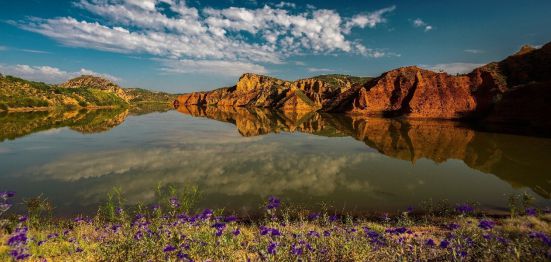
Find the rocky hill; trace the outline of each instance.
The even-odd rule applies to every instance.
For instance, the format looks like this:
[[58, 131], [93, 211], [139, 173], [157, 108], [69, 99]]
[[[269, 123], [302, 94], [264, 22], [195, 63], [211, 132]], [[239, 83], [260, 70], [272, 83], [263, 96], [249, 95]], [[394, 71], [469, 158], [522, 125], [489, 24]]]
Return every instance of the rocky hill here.
[[395, 69], [387, 72], [376, 78], [363, 78], [339, 75], [320, 76], [291, 82], [270, 77], [248, 73], [242, 76], [235, 86], [204, 92], [180, 95], [174, 105], [204, 105], [261, 107], [300, 111], [324, 111], [366, 116], [370, 115], [415, 118], [450, 119], [474, 120], [489, 123], [524, 124], [544, 127], [551, 130], [551, 107], [548, 106], [551, 100], [551, 42], [539, 49], [525, 46], [517, 53], [499, 62], [492, 63], [476, 69], [468, 74], [453, 76], [446, 73], [439, 73], [412, 66]]
[[132, 106], [138, 103], [151, 102], [169, 104], [176, 98], [176, 95], [133, 88], [129, 89], [124, 89], [109, 80], [96, 76], [84, 75], [70, 80], [60, 85], [51, 85], [39, 82], [29, 81], [15, 77], [0, 75], [0, 111], [24, 111], [47, 110], [55, 108], [101, 108], [124, 107]]

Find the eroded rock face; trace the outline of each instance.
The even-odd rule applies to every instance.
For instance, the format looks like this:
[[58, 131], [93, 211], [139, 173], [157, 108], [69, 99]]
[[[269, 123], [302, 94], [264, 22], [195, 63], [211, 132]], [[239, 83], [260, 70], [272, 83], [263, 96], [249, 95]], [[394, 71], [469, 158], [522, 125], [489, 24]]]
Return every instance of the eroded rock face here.
[[[295, 111], [308, 111], [317, 110], [350, 114], [362, 116], [379, 115], [392, 117], [397, 116], [414, 118], [451, 119], [474, 119], [478, 121], [507, 123], [527, 119], [530, 124], [542, 124], [548, 126], [551, 110], [542, 97], [548, 97], [551, 80], [551, 43], [539, 49], [525, 47], [518, 53], [500, 62], [492, 63], [476, 69], [469, 74], [453, 76], [445, 73], [438, 73], [413, 66], [400, 68], [389, 71], [374, 79], [335, 75], [320, 76], [291, 82], [265, 76], [248, 73], [243, 75], [234, 87], [218, 89], [213, 91], [188, 94], [180, 96], [177, 100], [183, 105], [208, 105], [242, 107], [261, 107]], [[516, 111], [514, 106], [523, 106], [525, 110]], [[530, 104], [531, 99], [537, 102]]]
[[470, 82], [468, 76], [453, 76], [443, 73], [437, 73], [415, 67], [405, 67], [387, 72], [369, 84], [358, 89], [351, 99], [343, 103], [350, 103], [350, 105], [337, 107], [336, 112], [344, 111], [349, 113], [361, 115], [373, 115], [396, 116], [406, 115], [415, 118], [440, 118], [451, 119], [464, 117], [465, 114], [474, 110], [476, 106], [476, 102], [470, 91]]

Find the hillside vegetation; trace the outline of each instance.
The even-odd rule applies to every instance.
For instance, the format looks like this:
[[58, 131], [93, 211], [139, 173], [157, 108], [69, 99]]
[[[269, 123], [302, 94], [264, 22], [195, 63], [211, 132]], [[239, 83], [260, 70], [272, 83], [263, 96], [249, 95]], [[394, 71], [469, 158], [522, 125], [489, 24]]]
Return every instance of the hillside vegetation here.
[[176, 97], [170, 94], [159, 92], [154, 92], [143, 89], [124, 89], [109, 80], [100, 77], [85, 75], [72, 79], [60, 85], [52, 85], [40, 82], [30, 81], [11, 76], [4, 76], [0, 75], [0, 111], [22, 111], [45, 110], [64, 108], [104, 108], [127, 107], [131, 106], [135, 103], [148, 102], [156, 102], [169, 104]]

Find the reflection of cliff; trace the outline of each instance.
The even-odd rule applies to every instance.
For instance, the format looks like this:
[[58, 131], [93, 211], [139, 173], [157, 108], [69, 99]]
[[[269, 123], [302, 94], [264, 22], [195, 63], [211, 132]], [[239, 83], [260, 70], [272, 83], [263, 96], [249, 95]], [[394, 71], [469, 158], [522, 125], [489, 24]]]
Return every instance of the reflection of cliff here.
[[[301, 111], [274, 111], [258, 108], [232, 107], [209, 107], [181, 106], [177, 110], [182, 113], [198, 117], [206, 117], [220, 121], [232, 123], [236, 125], [240, 134], [244, 136], [256, 136], [270, 133], [289, 132], [297, 131], [307, 133], [323, 133], [327, 129], [321, 115], [315, 112]], [[334, 130], [330, 126], [329, 130]]]
[[235, 124], [242, 136], [252, 136], [284, 131], [289, 132], [295, 131], [325, 136], [351, 136], [383, 154], [395, 158], [414, 162], [424, 157], [439, 163], [452, 159], [462, 160], [468, 166], [483, 172], [493, 174], [506, 181], [515, 187], [527, 186], [546, 198], [551, 198], [551, 179], [546, 174], [547, 162], [551, 157], [551, 139], [479, 132], [465, 127], [455, 122], [441, 121], [403, 120], [335, 115], [312, 112], [300, 114], [271, 111], [255, 108], [180, 107], [179, 111], [186, 114], [214, 119]]
[[76, 131], [84, 133], [92, 133], [106, 131], [122, 123], [128, 115], [128, 109], [119, 108], [117, 109], [85, 110], [69, 111], [53, 111], [31, 112], [7, 113], [0, 114], [0, 142], [6, 139], [15, 139], [33, 133], [50, 129], [64, 127], [68, 127]]

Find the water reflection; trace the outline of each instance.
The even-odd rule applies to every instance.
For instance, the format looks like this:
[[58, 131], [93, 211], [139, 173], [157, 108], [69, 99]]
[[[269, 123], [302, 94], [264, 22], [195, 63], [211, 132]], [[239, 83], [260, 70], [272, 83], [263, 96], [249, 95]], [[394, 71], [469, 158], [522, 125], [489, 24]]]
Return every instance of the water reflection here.
[[481, 132], [468, 128], [457, 122], [445, 121], [407, 120], [328, 114], [322, 114], [315, 112], [279, 112], [256, 108], [192, 107], [178, 107], [179, 112], [197, 117], [205, 117], [235, 124], [240, 134], [244, 136], [254, 136], [282, 132], [300, 132], [324, 136], [350, 136], [363, 142], [368, 146], [385, 155], [414, 163], [418, 160], [424, 158], [440, 163], [453, 159], [461, 160], [470, 167], [485, 173], [493, 174], [506, 181], [514, 187], [529, 187], [543, 197], [551, 198], [551, 178], [548, 173], [549, 169], [547, 163], [551, 158], [551, 140], [534, 137]]
[[129, 115], [141, 115], [156, 112], [165, 112], [171, 110], [167, 105], [155, 103], [134, 105], [131, 109], [125, 108], [100, 109], [92, 110], [83, 109], [79, 110], [64, 110], [42, 111], [20, 112], [0, 112], [0, 142], [7, 140], [12, 140], [34, 133], [42, 131], [64, 127], [67, 127], [75, 131], [82, 133], [97, 133], [107, 131], [123, 123]]
[[[202, 207], [224, 207], [245, 212], [255, 209], [264, 198], [273, 194], [306, 205], [322, 202], [332, 203], [335, 208], [360, 211], [402, 208], [429, 199], [448, 199], [452, 202], [477, 201], [487, 207], [500, 208], [506, 206], [506, 195], [528, 188], [537, 193], [537, 200], [540, 204], [549, 202], [551, 188], [545, 160], [551, 159], [551, 139], [478, 132], [453, 122], [411, 121], [324, 114], [313, 112], [284, 112], [247, 108], [179, 107], [177, 112], [147, 114], [151, 112], [164, 112], [168, 109], [143, 107], [137, 109], [103, 110], [68, 112], [44, 112], [0, 115], [3, 141], [0, 145], [0, 186], [20, 192], [24, 196], [35, 196], [42, 193], [56, 203], [59, 213], [71, 213], [86, 209], [93, 212], [114, 186], [121, 187], [128, 203], [151, 202], [156, 184], [197, 185], [203, 194]], [[48, 129], [57, 130], [30, 136], [25, 135]]]

